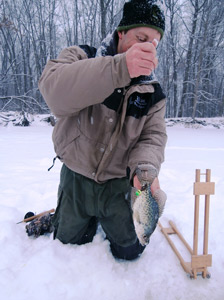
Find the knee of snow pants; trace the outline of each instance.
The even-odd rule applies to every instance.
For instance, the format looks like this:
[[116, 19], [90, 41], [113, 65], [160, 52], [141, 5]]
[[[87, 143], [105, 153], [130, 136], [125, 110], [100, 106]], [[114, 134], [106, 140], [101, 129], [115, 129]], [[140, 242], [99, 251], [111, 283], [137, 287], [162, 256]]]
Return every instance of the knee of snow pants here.
[[65, 243], [79, 244], [92, 241], [93, 237], [96, 233], [97, 221], [99, 221], [107, 237], [111, 242], [120, 247], [129, 247], [136, 243], [137, 238], [134, 227], [129, 199], [130, 184], [127, 178], [112, 179], [102, 184], [97, 183], [91, 179], [72, 171], [64, 165], [62, 166], [58, 195], [58, 203], [53, 221], [55, 228], [54, 237]]
[[111, 251], [114, 257], [121, 259], [128, 260], [133, 260], [139, 257], [142, 253], [144, 250], [146, 246], [142, 246], [139, 242], [138, 238], [135, 243], [132, 245], [125, 247], [120, 246], [112, 242], [111, 243]]

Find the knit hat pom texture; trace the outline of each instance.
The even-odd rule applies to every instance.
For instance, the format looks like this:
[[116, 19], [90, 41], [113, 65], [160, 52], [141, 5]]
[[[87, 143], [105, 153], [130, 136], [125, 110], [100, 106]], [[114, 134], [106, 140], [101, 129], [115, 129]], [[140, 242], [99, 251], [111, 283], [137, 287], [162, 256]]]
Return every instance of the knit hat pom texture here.
[[117, 31], [128, 30], [137, 27], [143, 26], [153, 28], [160, 32], [162, 39], [165, 29], [165, 17], [163, 12], [157, 0], [132, 0], [131, 1], [124, 3], [123, 16], [118, 26]]

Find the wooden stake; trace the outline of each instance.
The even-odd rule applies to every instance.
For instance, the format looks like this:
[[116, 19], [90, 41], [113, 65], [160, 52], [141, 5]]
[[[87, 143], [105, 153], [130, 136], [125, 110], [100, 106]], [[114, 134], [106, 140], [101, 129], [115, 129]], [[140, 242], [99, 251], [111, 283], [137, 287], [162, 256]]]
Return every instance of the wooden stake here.
[[[210, 195], [205, 195], [205, 206], [204, 223], [204, 239], [203, 250], [203, 254], [206, 255], [208, 254], [208, 243], [209, 225], [209, 213], [210, 199]], [[206, 170], [206, 182], [210, 182], [211, 176], [211, 172], [210, 170]], [[207, 277], [206, 276], [206, 268], [204, 268], [203, 273], [203, 278]]]

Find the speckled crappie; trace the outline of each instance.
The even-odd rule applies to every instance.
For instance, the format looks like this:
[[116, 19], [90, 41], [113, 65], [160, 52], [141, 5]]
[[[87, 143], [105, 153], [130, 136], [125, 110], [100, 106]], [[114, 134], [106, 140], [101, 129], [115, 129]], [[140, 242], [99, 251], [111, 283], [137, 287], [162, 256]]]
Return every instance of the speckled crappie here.
[[154, 231], [156, 227], [159, 217], [161, 214], [159, 205], [157, 201], [152, 197], [150, 185], [148, 185], [144, 187], [139, 196], [136, 195], [136, 193], [137, 189], [133, 188], [132, 191], [132, 202], [133, 220], [137, 236], [142, 246], [143, 245], [144, 246], [148, 244], [151, 235]]

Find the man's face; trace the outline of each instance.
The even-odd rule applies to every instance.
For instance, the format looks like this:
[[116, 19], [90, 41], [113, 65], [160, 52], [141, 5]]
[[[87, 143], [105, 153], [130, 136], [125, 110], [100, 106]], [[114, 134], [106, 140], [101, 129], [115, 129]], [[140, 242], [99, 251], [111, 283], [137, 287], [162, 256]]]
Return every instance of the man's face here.
[[156, 38], [159, 43], [161, 36], [161, 35], [156, 29], [145, 27], [137, 27], [127, 31], [127, 33], [126, 34], [123, 30], [122, 32], [118, 32], [119, 39], [118, 44], [118, 53], [122, 53], [127, 51], [130, 47], [136, 43], [151, 42]]

